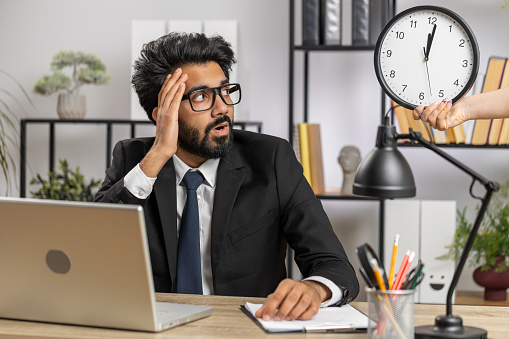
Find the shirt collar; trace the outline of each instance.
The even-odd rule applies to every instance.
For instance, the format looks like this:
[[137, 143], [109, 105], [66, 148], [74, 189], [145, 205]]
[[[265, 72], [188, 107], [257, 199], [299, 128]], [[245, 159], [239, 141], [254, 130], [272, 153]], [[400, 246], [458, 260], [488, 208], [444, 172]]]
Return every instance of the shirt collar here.
[[195, 169], [190, 167], [186, 164], [175, 154], [173, 157], [174, 161], [174, 165], [176, 174], [176, 184], [180, 185], [181, 181], [188, 170], [194, 170], [198, 171], [203, 175], [204, 179], [204, 183], [214, 188], [216, 183], [217, 171], [220, 159], [209, 159], [204, 162], [199, 168]]

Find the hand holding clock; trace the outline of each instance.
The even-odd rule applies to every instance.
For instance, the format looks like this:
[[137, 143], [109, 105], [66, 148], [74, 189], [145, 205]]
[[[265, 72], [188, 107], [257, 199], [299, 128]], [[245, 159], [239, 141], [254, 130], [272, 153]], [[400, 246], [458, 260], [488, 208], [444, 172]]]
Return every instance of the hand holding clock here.
[[[465, 97], [460, 100], [453, 105], [451, 101], [446, 102], [442, 101], [435, 102], [424, 109], [423, 105], [416, 108], [422, 115], [425, 121], [438, 130], [445, 130], [456, 126], [468, 120], [483, 119], [490, 119], [509, 118], [509, 87], [498, 90]], [[414, 110], [413, 117], [416, 121], [420, 119], [419, 115]]]

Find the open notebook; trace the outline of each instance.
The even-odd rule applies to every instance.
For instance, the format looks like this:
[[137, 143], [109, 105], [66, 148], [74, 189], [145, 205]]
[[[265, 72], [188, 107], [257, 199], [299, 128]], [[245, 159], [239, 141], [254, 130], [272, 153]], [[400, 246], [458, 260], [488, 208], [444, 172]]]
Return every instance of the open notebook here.
[[243, 306], [241, 306], [242, 310], [266, 332], [277, 332], [281, 333], [286, 332], [366, 332], [369, 322], [369, 318], [358, 310], [349, 305], [344, 305], [340, 307], [330, 307], [320, 308], [317, 314], [309, 320], [303, 321], [296, 320], [290, 321], [283, 320], [281, 321], [265, 321], [254, 316], [255, 313], [263, 304], [257, 304], [247, 303]]

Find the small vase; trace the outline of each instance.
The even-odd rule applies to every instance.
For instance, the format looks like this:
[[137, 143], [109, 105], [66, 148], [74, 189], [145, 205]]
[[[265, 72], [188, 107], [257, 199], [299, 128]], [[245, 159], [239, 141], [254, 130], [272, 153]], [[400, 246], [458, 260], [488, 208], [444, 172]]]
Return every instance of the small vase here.
[[474, 281], [479, 285], [485, 288], [484, 295], [484, 300], [501, 301], [505, 301], [507, 298], [507, 293], [506, 291], [509, 286], [509, 270], [504, 271], [499, 273], [494, 272], [499, 263], [505, 260], [505, 256], [499, 256], [495, 264], [490, 270], [484, 271], [481, 270], [481, 267], [476, 268], [473, 274]]
[[59, 94], [58, 101], [57, 110], [58, 116], [62, 119], [83, 119], [85, 115], [86, 111], [86, 101], [84, 95], [72, 94]]

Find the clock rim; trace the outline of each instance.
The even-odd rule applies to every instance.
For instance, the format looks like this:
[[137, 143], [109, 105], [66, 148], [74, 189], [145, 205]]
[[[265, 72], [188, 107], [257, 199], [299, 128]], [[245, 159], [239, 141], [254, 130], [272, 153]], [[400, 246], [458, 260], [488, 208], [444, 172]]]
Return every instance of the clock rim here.
[[401, 18], [412, 12], [427, 10], [432, 10], [440, 12], [449, 16], [458, 22], [464, 29], [471, 42], [473, 51], [473, 64], [472, 73], [463, 90], [451, 99], [453, 104], [462, 98], [470, 90], [476, 79], [478, 74], [480, 61], [480, 54], [478, 42], [471, 28], [465, 20], [455, 12], [445, 7], [429, 5], [421, 5], [409, 8], [395, 15], [385, 26], [382, 30], [376, 42], [374, 53], [374, 63], [375, 73], [382, 90], [395, 102], [402, 107], [413, 110], [418, 106], [402, 99], [396, 94], [395, 94], [387, 84], [382, 74], [379, 60], [381, 52], [381, 45], [390, 28]]

